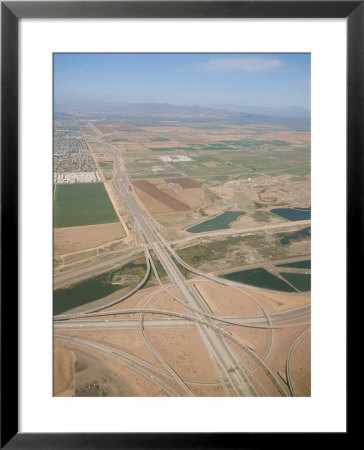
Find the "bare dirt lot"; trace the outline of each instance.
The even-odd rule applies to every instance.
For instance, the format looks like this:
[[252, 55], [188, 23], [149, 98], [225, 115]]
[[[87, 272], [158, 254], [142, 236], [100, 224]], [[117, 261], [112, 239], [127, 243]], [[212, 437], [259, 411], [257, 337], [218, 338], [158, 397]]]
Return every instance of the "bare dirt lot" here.
[[[187, 380], [198, 384], [188, 385], [197, 397], [209, 395], [218, 396], [223, 395], [223, 389], [219, 386], [209, 385], [209, 383], [216, 383], [217, 379], [208, 356], [200, 339], [196, 329], [175, 329], [161, 330], [147, 330], [146, 335], [149, 342], [170, 366], [177, 368], [178, 374]], [[93, 374], [83, 377], [77, 376], [77, 386], [84, 385], [94, 379], [99, 384], [103, 380], [110, 380], [106, 395], [111, 396], [114, 390], [114, 395], [141, 396], [163, 396], [167, 394], [146, 377], [126, 367], [122, 363], [106, 357], [95, 351], [87, 350], [75, 344], [76, 361], [80, 366], [91, 369]], [[96, 342], [126, 353], [150, 364], [158, 369], [168, 373], [166, 369], [148, 348], [138, 330], [105, 330], [101, 331], [77, 331], [71, 332], [63, 331], [56, 334], [71, 336], [92, 342]], [[182, 388], [175, 382], [171, 376], [162, 376], [158, 374], [158, 378], [170, 386], [180, 395], [186, 394]], [[92, 360], [87, 363], [78, 360], [80, 350], [86, 355], [92, 356]], [[105, 376], [105, 365], [112, 372]]]
[[54, 349], [54, 361], [53, 359], [54, 367], [54, 396], [73, 396], [75, 389], [75, 372], [74, 374], [75, 357], [74, 352], [65, 348], [56, 345]]
[[[198, 332], [193, 326], [182, 328], [145, 328], [145, 334], [149, 342], [158, 353], [185, 381], [195, 396], [223, 396], [224, 392], [207, 354]], [[169, 395], [149, 378], [135, 372], [118, 361], [72, 343], [72, 349], [76, 357], [75, 366], [79, 372], [76, 378], [76, 389], [83, 389], [87, 395], [87, 384], [96, 383], [99, 387], [99, 395], [138, 396], [164, 396]], [[282, 294], [248, 288], [243, 291], [230, 287], [225, 287], [213, 282], [195, 279], [190, 285], [203, 297], [208, 309], [219, 317], [232, 315], [243, 316], [262, 315], [262, 310], [248, 295], [252, 294], [270, 313], [289, 309], [309, 303], [310, 299], [309, 295]], [[287, 356], [295, 341], [308, 325], [273, 330], [238, 326], [223, 327], [227, 332], [242, 341], [258, 358], [263, 359], [272, 372], [279, 380], [286, 395], [292, 396], [287, 384], [286, 369]], [[140, 359], [167, 373], [166, 369], [146, 344], [139, 329], [117, 330], [86, 330], [57, 330], [58, 334], [98, 343]], [[310, 339], [308, 334], [297, 346], [292, 355], [291, 374], [296, 396], [310, 396]], [[257, 386], [258, 395], [280, 396], [279, 392], [265, 372], [246, 350], [228, 340], [231, 347], [260, 383], [262, 387]], [[138, 292], [122, 303], [106, 310], [116, 310], [143, 307], [152, 294], [158, 292], [159, 288], [150, 288]], [[149, 304], [147, 308], [177, 311], [190, 314], [187, 309], [163, 293], [159, 293]], [[156, 373], [158, 379], [170, 387], [179, 395], [186, 395], [183, 389], [169, 376]], [[139, 314], [106, 316], [109, 321], [116, 319], [139, 319]], [[145, 320], [168, 320], [166, 316], [158, 315], [151, 315], [145, 312]], [[56, 353], [55, 358], [61, 357], [61, 368], [63, 363], [62, 353]], [[236, 395], [231, 390], [230, 395]]]
[[298, 344], [295, 348], [292, 356], [291, 365], [291, 374], [296, 394], [300, 396], [305, 395], [310, 395], [311, 389], [311, 378], [307, 375], [310, 374], [311, 354], [310, 336], [308, 333]]
[[203, 205], [204, 201], [204, 194], [202, 189], [199, 186], [198, 188], [178, 189], [170, 189], [168, 192], [169, 195], [177, 199], [178, 199], [186, 204], [192, 209], [196, 208]]
[[91, 248], [99, 247], [106, 243], [122, 239], [125, 235], [124, 229], [120, 223], [110, 223], [106, 224], [83, 226], [76, 227], [58, 228], [54, 229], [54, 255], [62, 255], [82, 251]]
[[[68, 344], [61, 341], [56, 340], [56, 347], [57, 351], [54, 355], [54, 362], [55, 368], [63, 364], [63, 355], [72, 354], [72, 366], [70, 370], [72, 381], [72, 388], [58, 392], [56, 386], [58, 387], [60, 382], [59, 371], [54, 373], [54, 395], [57, 396], [115, 396], [119, 397], [126, 396], [135, 396], [136, 392], [132, 388], [127, 376], [120, 372], [117, 362], [103, 357], [100, 353], [94, 352], [86, 352], [83, 347], [74, 346], [72, 351], [68, 349]], [[97, 388], [92, 391], [90, 387]]]
[[[275, 373], [279, 372], [285, 374], [286, 370], [286, 361], [288, 353], [294, 342], [297, 338], [308, 326], [306, 325], [305, 327], [301, 327], [275, 330], [274, 334], [275, 344], [266, 362], [272, 369]], [[298, 366], [296, 359], [295, 369], [292, 373], [292, 378], [295, 385], [298, 384], [300, 388], [300, 391], [296, 393], [300, 396], [311, 396], [310, 387], [310, 377], [311, 373], [310, 368], [310, 340], [309, 337], [302, 344], [301, 351], [302, 353], [300, 357], [302, 361], [306, 361], [305, 366], [305, 371], [301, 370], [302, 366], [299, 362]]]
[[310, 300], [311, 298], [310, 294], [293, 294], [279, 293], [267, 290], [265, 291], [257, 289], [252, 289], [244, 287], [245, 291], [253, 293], [255, 298], [260, 302], [261, 302], [268, 312], [280, 312], [289, 309], [300, 307], [304, 305], [310, 304]]
[[184, 189], [196, 188], [200, 188], [201, 187], [200, 183], [199, 183], [194, 180], [190, 178], [176, 177], [178, 178], [168, 178], [163, 180], [167, 183], [176, 183], [182, 187]]
[[109, 134], [114, 132], [114, 129], [110, 126], [98, 126], [97, 128], [104, 134]]
[[140, 190], [146, 193], [150, 196], [154, 198], [159, 202], [164, 204], [172, 211], [185, 211], [190, 209], [188, 205], [176, 199], [169, 195], [165, 192], [160, 190], [153, 184], [145, 180], [138, 180], [133, 182], [133, 185]]
[[240, 316], [247, 315], [262, 314], [261, 310], [254, 301], [249, 298], [245, 293], [240, 290], [233, 287], [227, 287], [213, 281], [204, 281], [202, 280], [194, 284], [198, 291], [208, 305], [212, 313], [223, 316], [235, 315]]

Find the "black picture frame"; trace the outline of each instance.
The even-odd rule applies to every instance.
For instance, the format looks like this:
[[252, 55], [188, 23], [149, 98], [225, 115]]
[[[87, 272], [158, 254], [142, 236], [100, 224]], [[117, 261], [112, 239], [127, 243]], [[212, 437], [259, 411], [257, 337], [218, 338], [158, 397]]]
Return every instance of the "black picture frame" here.
[[[240, 18], [347, 18], [347, 188], [347, 303], [354, 295], [363, 271], [362, 256], [363, 212], [363, 201], [364, 85], [364, 1], [159, 1], [84, 1], [58, 2], [6, 1], [1, 3], [1, 87], [2, 91], [1, 128], [1, 329], [1, 448], [18, 449], [139, 449], [230, 448], [264, 448], [279, 441], [281, 447], [307, 443], [313, 437], [308, 434], [286, 433], [283, 442], [280, 433], [78, 433], [18, 433], [18, 324], [8, 319], [18, 317], [17, 287], [18, 283], [18, 65], [18, 21], [24, 18]], [[342, 446], [349, 436], [349, 414], [347, 414], [347, 433], [333, 433], [336, 443]], [[315, 444], [322, 440], [328, 443], [326, 434], [315, 433]]]

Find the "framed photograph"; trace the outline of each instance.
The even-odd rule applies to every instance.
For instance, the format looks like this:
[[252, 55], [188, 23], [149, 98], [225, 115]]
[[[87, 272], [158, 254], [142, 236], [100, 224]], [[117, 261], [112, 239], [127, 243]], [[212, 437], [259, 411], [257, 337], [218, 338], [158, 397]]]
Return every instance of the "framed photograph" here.
[[311, 433], [347, 438], [347, 300], [359, 275], [357, 238], [362, 236], [363, 58], [363, 2], [247, 2], [137, 1], [133, 2], [2, 2], [2, 157], [1, 446], [7, 448], [205, 448], [248, 448], [281, 439], [309, 439]]

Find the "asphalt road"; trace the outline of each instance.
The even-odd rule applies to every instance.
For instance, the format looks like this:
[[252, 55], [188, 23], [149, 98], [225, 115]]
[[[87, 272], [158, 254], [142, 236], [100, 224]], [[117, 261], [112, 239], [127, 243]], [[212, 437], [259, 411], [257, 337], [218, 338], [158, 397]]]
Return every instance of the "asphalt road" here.
[[[96, 319], [94, 320], [71, 320], [55, 322], [54, 327], [55, 330], [67, 330], [71, 329], [78, 330], [105, 329], [139, 329], [139, 319]], [[310, 308], [300, 308], [270, 315], [273, 324], [278, 326], [282, 324], [282, 329], [288, 324], [298, 325], [296, 321], [308, 321], [310, 318]], [[160, 319], [144, 319], [143, 326], [146, 328], [179, 328], [194, 327], [194, 324], [189, 320], [181, 318], [175, 318], [174, 315], [179, 313], [171, 313], [172, 317]], [[230, 316], [222, 317], [223, 320], [232, 321], [221, 325], [226, 326], [244, 325], [247, 326], [262, 326], [266, 325], [266, 318], [262, 315], [257, 316]], [[148, 314], [148, 309], [143, 313]]]
[[[119, 150], [115, 147], [111, 145], [111, 151], [116, 172], [118, 185], [120, 193], [132, 216], [137, 227], [153, 250], [176, 289], [180, 297], [185, 303], [202, 312], [204, 311], [200, 301], [191, 289], [179, 270], [172, 258], [167, 251], [162, 240], [152, 224], [145, 216], [134, 199], [132, 195], [130, 184], [126, 172], [120, 165], [118, 157]], [[223, 370], [231, 385], [238, 396], [257, 396], [256, 391], [248, 379], [248, 374], [243, 371], [239, 363], [239, 359], [227, 344], [224, 339], [216, 330], [206, 327], [196, 322], [196, 326], [209, 354], [212, 354]]]
[[193, 239], [206, 237], [230, 235], [235, 234], [249, 234], [264, 231], [277, 229], [277, 230], [297, 227], [304, 226], [311, 226], [311, 219], [306, 220], [294, 221], [274, 223], [261, 226], [246, 228], [248, 227], [242, 228], [234, 227], [224, 230], [215, 230], [206, 232], [196, 233], [191, 233], [191, 236], [186, 237], [182, 239], [175, 241], [174, 244], [183, 244], [183, 243]]
[[128, 262], [138, 256], [143, 254], [142, 249], [137, 249], [125, 255], [119, 255], [108, 258], [107, 255], [102, 261], [98, 262], [93, 261], [88, 265], [83, 266], [75, 270], [66, 271], [55, 274], [53, 284], [54, 282], [54, 289], [64, 288], [82, 280], [105, 272], [105, 270], [112, 270], [112, 269]]
[[117, 350], [111, 348], [104, 345], [88, 341], [85, 341], [77, 338], [64, 336], [57, 336], [56, 334], [55, 338], [59, 340], [67, 342], [76, 344], [89, 349], [103, 354], [122, 363], [124, 365], [136, 371], [150, 380], [156, 384], [164, 390], [169, 395], [174, 397], [179, 395], [171, 388], [149, 372], [145, 370], [136, 364], [128, 358], [121, 356]]

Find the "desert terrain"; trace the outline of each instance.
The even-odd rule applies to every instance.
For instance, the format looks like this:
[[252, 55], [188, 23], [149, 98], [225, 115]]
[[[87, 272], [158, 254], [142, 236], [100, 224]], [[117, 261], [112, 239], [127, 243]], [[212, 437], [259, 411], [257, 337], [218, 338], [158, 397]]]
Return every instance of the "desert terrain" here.
[[[304, 128], [268, 123], [237, 123], [231, 120], [174, 119], [118, 118], [113, 115], [74, 115], [72, 125], [59, 121], [55, 151], [57, 180], [77, 179], [77, 184], [55, 185], [54, 196], [56, 216], [54, 237], [54, 396], [311, 396], [310, 341], [310, 205], [310, 131]], [[72, 149], [62, 144], [66, 132]], [[76, 173], [74, 179], [62, 173]]]

